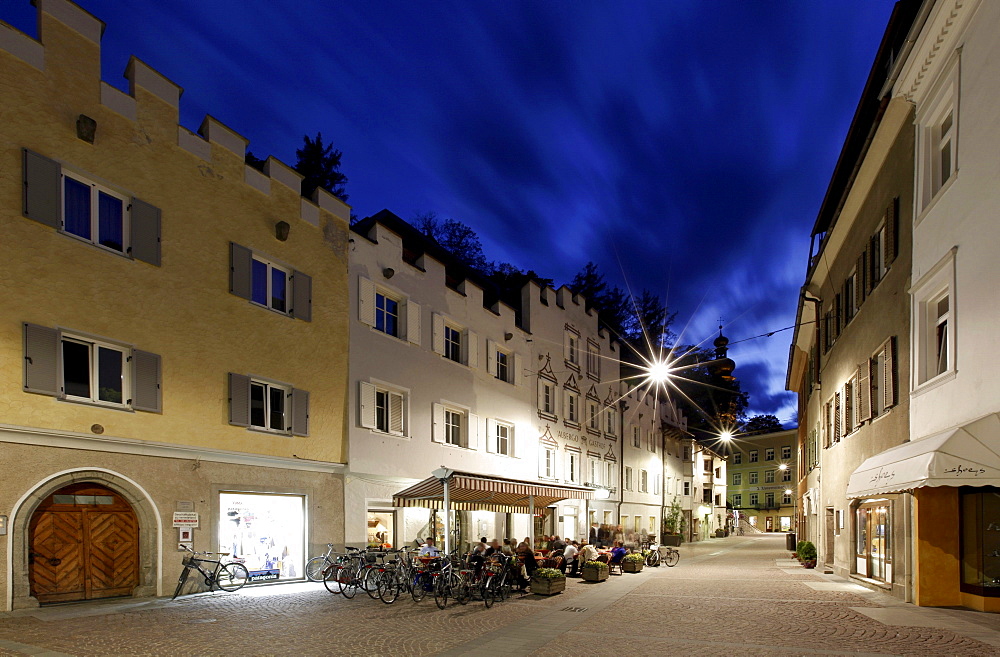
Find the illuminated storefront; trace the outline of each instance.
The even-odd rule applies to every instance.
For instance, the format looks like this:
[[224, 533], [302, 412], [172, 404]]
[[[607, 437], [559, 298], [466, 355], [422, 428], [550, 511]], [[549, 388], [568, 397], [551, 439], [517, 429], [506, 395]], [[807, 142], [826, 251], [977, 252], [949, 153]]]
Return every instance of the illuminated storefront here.
[[305, 497], [300, 495], [269, 494], [238, 492], [220, 492], [219, 550], [242, 559], [250, 574], [252, 582], [298, 579], [303, 577], [304, 559]]

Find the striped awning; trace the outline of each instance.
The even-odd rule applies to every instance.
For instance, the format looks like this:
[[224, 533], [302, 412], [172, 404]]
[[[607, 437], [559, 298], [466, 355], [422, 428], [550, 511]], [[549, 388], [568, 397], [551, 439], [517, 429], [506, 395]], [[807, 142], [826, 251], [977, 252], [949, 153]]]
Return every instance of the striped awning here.
[[[565, 499], [593, 499], [593, 489], [584, 487], [551, 485], [455, 471], [449, 479], [449, 498], [450, 508], [460, 510], [478, 510], [505, 513], [528, 513], [530, 497], [534, 499], [534, 509], [540, 509]], [[393, 507], [404, 507], [443, 508], [444, 484], [438, 477], [430, 477], [394, 495]]]

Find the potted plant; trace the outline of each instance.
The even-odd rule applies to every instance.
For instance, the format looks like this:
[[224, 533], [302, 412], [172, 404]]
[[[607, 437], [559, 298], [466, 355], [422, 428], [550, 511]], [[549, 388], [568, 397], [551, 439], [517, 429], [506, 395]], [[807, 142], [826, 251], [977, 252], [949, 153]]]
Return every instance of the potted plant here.
[[682, 543], [682, 534], [684, 530], [684, 521], [682, 508], [679, 500], [676, 495], [668, 508], [663, 521], [663, 528], [662, 545], [677, 547]]
[[796, 546], [796, 550], [792, 556], [801, 562], [802, 560], [801, 554], [804, 544], [805, 546], [806, 541], [802, 540], [797, 542]]
[[806, 541], [802, 543], [798, 553], [800, 560], [806, 568], [815, 568], [817, 561], [817, 552], [815, 546], [812, 542]]
[[602, 582], [609, 578], [609, 569], [608, 564], [598, 561], [588, 561], [582, 564], [581, 575], [583, 580], [593, 582]]
[[532, 593], [542, 595], [551, 595], [556, 594], [565, 590], [566, 584], [566, 578], [559, 570], [552, 568], [538, 568], [533, 573], [530, 584]]
[[644, 559], [641, 553], [631, 553], [624, 556], [622, 563], [622, 568], [623, 572], [637, 573], [642, 571], [644, 563]]

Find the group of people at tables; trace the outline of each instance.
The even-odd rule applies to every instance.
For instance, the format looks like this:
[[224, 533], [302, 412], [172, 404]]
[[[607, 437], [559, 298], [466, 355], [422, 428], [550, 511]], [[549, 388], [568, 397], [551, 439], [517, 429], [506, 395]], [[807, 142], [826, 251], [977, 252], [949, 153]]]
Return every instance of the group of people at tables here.
[[[600, 561], [619, 563], [628, 552], [621, 540], [614, 540], [606, 550], [601, 543], [563, 539], [558, 536], [542, 536], [535, 546], [529, 536], [519, 543], [514, 539], [503, 539], [502, 543], [497, 539], [487, 542], [485, 537], [473, 544], [468, 561], [478, 572], [489, 557], [500, 554], [517, 559], [516, 563], [523, 567], [515, 568], [516, 586], [522, 590], [527, 586], [535, 570], [540, 567], [556, 568], [569, 577], [577, 577], [582, 564], [589, 561]], [[419, 550], [418, 555], [426, 560], [441, 556], [433, 538], [429, 536]]]

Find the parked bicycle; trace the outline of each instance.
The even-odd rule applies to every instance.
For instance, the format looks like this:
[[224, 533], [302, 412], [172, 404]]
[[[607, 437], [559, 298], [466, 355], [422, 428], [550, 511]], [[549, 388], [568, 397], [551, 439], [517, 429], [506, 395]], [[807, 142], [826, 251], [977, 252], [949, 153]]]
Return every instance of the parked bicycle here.
[[333, 553], [333, 544], [327, 544], [327, 549], [325, 553], [319, 556], [312, 557], [306, 564], [305, 570], [305, 574], [308, 580], [315, 582], [323, 581], [324, 571], [328, 565], [333, 564], [333, 559], [331, 556]]
[[[179, 595], [191, 571], [196, 570], [203, 576], [205, 584], [210, 591], [214, 591], [215, 587], [228, 592], [233, 592], [238, 590], [246, 584], [249, 578], [249, 574], [245, 566], [240, 563], [223, 563], [222, 558], [227, 557], [231, 553], [207, 552], [196, 552], [185, 545], [184, 549], [189, 552], [182, 561], [183, 567], [172, 600]], [[202, 564], [215, 564], [211, 570], [204, 568]], [[216, 559], [207, 558], [211, 555], [216, 555]]]
[[680, 554], [678, 550], [670, 545], [663, 548], [662, 562], [669, 567], [673, 567], [679, 562]]

